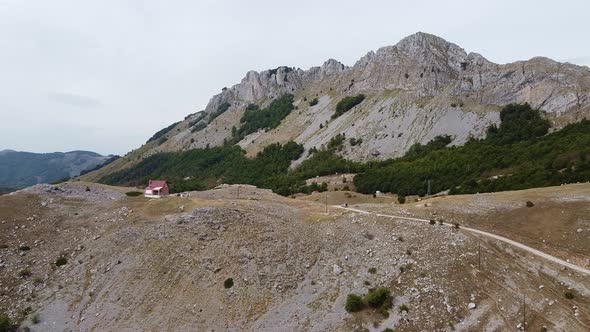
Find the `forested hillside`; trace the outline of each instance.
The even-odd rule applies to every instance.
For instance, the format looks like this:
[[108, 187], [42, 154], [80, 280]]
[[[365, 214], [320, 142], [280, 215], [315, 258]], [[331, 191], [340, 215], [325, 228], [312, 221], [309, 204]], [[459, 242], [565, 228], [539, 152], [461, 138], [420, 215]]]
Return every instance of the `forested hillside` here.
[[100, 181], [109, 184], [145, 185], [149, 179], [162, 178], [170, 181], [173, 191], [200, 190], [210, 188], [220, 183], [243, 183], [271, 189], [283, 195], [322, 189], [321, 185], [305, 186], [304, 180], [317, 176], [348, 172], [361, 173], [353, 179], [357, 190], [364, 193], [379, 191], [397, 193], [403, 195], [426, 195], [427, 181], [431, 180], [432, 192], [450, 189], [452, 193], [468, 193], [498, 191], [547, 186], [590, 180], [590, 121], [586, 120], [568, 126], [561, 130], [548, 134], [549, 124], [538, 111], [526, 104], [522, 105], [510, 104], [501, 111], [501, 126], [491, 126], [485, 139], [471, 140], [463, 146], [447, 146], [453, 139], [448, 136], [439, 136], [426, 145], [414, 144], [403, 157], [379, 162], [362, 163], [350, 161], [337, 155], [345, 144], [357, 144], [353, 139], [347, 140], [344, 135], [336, 135], [325, 147], [308, 151], [312, 155], [293, 170], [288, 169], [291, 162], [299, 158], [304, 151], [302, 146], [293, 142], [269, 145], [253, 159], [248, 158], [239, 146], [227, 144], [221, 147], [198, 149], [182, 152], [155, 154], [135, 166], [103, 177]]

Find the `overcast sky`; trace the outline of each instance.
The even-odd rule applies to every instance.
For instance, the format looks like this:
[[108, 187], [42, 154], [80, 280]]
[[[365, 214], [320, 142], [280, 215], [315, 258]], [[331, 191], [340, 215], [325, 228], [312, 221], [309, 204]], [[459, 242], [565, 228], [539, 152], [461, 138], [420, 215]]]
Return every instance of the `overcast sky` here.
[[307, 69], [333, 57], [349, 66], [369, 51], [395, 43], [405, 36], [420, 31], [436, 34], [465, 48], [467, 52], [478, 52], [493, 62], [505, 63], [540, 55], [590, 66], [590, 46], [589, 39], [590, 1], [473, 1], [390, 1], [276, 1], [218, 1], [33, 0], [0, 0], [0, 148], [39, 152], [89, 150], [105, 154], [123, 154], [145, 142], [154, 132], [205, 107], [210, 97], [224, 87], [238, 83], [248, 70], [262, 70], [284, 65]]

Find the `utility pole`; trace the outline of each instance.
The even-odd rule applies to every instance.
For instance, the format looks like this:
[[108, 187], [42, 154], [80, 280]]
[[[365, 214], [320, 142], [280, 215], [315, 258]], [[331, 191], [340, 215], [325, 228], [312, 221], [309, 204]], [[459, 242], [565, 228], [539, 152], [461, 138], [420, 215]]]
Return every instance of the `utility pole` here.
[[478, 242], [478, 270], [482, 271], [481, 270], [481, 239], [479, 239]]
[[523, 331], [526, 331], [526, 297], [527, 296], [523, 295], [523, 324], [522, 322]]

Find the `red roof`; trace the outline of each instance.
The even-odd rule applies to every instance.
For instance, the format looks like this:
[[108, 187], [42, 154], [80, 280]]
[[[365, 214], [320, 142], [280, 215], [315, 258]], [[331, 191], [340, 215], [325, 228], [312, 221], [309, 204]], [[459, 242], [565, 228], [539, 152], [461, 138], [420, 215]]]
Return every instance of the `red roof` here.
[[160, 187], [166, 187], [167, 185], [166, 181], [164, 180], [150, 180], [148, 185], [149, 186], [145, 188], [148, 189], [152, 189]]

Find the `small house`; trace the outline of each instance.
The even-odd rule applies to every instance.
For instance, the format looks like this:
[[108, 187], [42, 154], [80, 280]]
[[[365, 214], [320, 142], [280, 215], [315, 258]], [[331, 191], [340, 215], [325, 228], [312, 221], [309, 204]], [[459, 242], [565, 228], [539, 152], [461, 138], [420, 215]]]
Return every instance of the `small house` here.
[[144, 194], [145, 197], [154, 198], [158, 198], [169, 195], [169, 188], [166, 181], [162, 180], [149, 180], [149, 184], [148, 185], [145, 189]]

